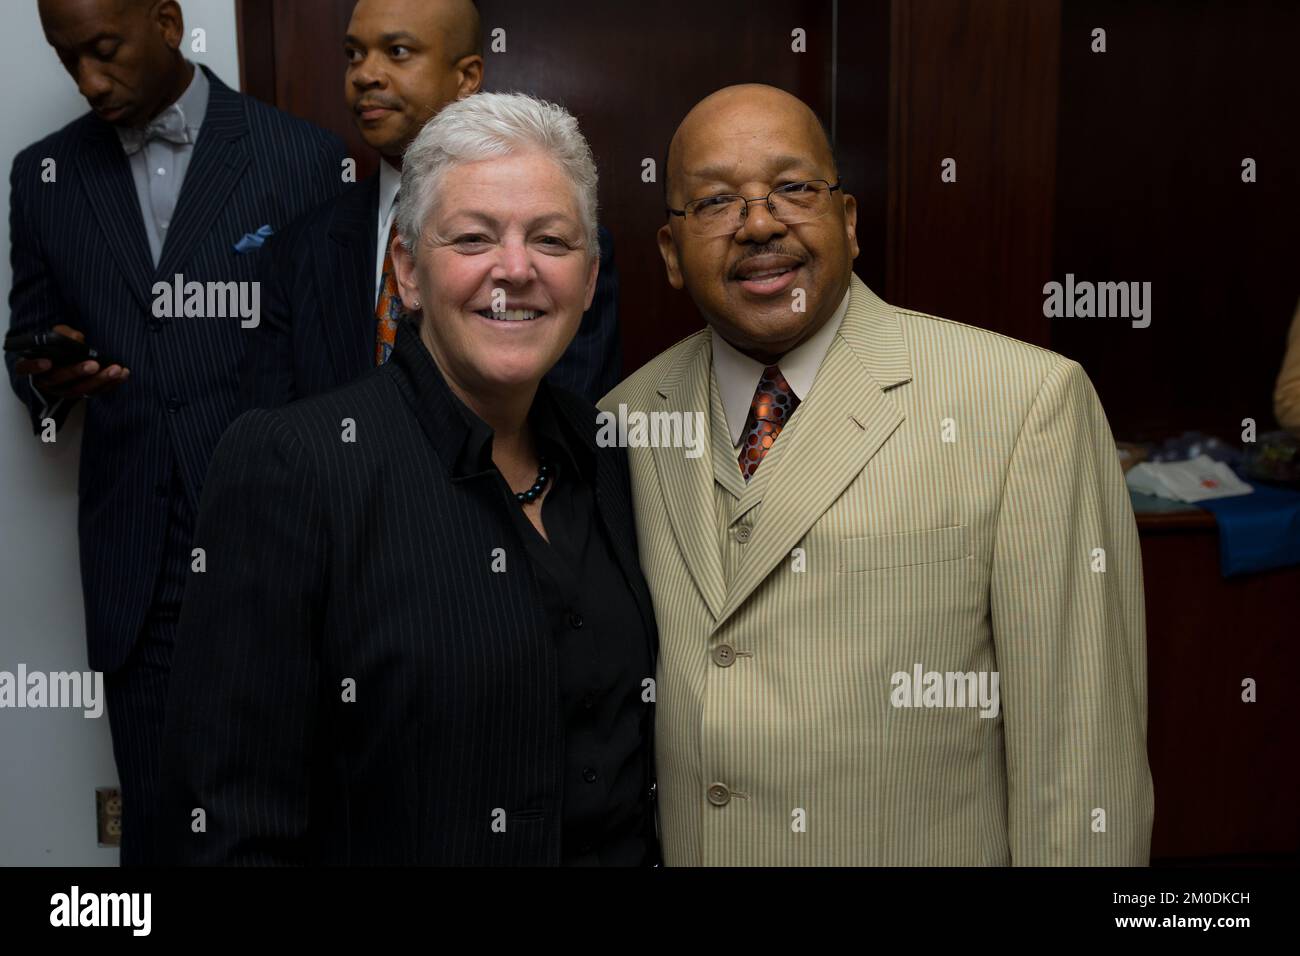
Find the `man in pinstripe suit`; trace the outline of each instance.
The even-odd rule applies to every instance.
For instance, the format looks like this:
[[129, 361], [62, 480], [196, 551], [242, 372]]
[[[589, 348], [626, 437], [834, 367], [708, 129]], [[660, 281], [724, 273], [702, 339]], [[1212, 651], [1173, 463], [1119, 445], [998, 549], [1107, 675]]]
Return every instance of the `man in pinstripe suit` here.
[[[241, 374], [240, 409], [276, 407], [347, 384], [389, 357], [392, 341], [381, 342], [386, 326], [381, 317], [386, 305], [397, 300], [383, 288], [394, 273], [389, 255], [403, 154], [430, 118], [447, 105], [478, 92], [484, 77], [479, 13], [471, 0], [361, 0], [355, 5], [343, 44], [347, 63], [344, 91], [359, 133], [380, 155], [379, 172], [305, 216], [271, 241], [265, 266], [265, 320], [254, 334]], [[612, 236], [600, 228], [600, 273], [595, 297], [571, 346], [546, 378], [551, 384], [577, 392], [593, 402], [618, 381], [622, 370], [617, 311], [618, 283]]]
[[208, 459], [236, 408], [236, 371], [253, 317], [177, 316], [160, 307], [155, 285], [170, 289], [174, 282], [254, 282], [257, 243], [245, 237], [265, 226], [274, 230], [341, 189], [342, 144], [328, 133], [234, 92], [206, 68], [198, 69], [178, 51], [185, 30], [180, 6], [172, 0], [42, 0], [39, 8], [46, 35], [93, 111], [22, 151], [11, 173], [12, 330], [58, 329], [88, 342], [119, 363], [103, 369], [94, 361], [63, 367], [7, 359], [12, 386], [28, 407], [38, 433], [62, 425], [72, 403], [88, 397], [81, 460], [79, 531], [90, 667], [106, 673], [107, 703], [123, 799], [122, 864], [152, 862], [159, 750], [174, 632], [186, 576], [203, 565], [189, 551], [193, 520]]
[[852, 274], [857, 210], [840, 186], [830, 146], [814, 114], [798, 100], [768, 86], [721, 89], [693, 108], [675, 134], [667, 163], [669, 219], [658, 236], [670, 283], [687, 290], [710, 325], [657, 357], [601, 401], [609, 413], [704, 413], [711, 454], [693, 458], [665, 444], [629, 450], [640, 554], [661, 632], [656, 744], [663, 854], [667, 865], [1142, 865], [1148, 861], [1153, 793], [1145, 750], [1146, 676], [1142, 576], [1135, 524], [1104, 412], [1081, 366], [1059, 355], [983, 330], [889, 306]]

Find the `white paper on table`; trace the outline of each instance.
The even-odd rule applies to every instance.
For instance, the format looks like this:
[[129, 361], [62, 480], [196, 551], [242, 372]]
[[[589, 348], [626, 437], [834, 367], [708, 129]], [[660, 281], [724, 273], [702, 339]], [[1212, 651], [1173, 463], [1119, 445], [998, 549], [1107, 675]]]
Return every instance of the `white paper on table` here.
[[1253, 493], [1253, 487], [1239, 479], [1226, 464], [1214, 460], [1203, 454], [1187, 461], [1137, 464], [1126, 473], [1127, 484], [1134, 491], [1178, 501], [1191, 502]]

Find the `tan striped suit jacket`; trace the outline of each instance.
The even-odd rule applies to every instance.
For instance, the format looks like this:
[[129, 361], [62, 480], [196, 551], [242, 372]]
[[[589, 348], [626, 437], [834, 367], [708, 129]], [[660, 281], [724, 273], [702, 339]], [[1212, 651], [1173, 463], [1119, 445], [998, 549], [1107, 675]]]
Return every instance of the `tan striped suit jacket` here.
[[[1135, 522], [1104, 412], [1081, 366], [1059, 355], [985, 330], [891, 307], [854, 277], [845, 318], [806, 397], [747, 488], [727, 471], [735, 468], [711, 368], [710, 333], [703, 329], [659, 355], [601, 401], [607, 411], [705, 413], [707, 453], [693, 458], [673, 447], [629, 448], [641, 561], [653, 595], [662, 644], [657, 683], [657, 754], [662, 844], [667, 865], [1142, 865], [1148, 862], [1153, 800], [1146, 750], [1146, 672], [1142, 574]], [[972, 706], [977, 680], [990, 690], [996, 673], [999, 708]]]

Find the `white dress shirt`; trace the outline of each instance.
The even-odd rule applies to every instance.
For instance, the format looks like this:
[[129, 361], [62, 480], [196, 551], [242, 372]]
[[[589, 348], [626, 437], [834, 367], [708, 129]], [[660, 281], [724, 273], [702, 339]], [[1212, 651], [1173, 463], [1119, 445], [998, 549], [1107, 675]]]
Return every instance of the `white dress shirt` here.
[[395, 202], [400, 184], [401, 172], [391, 165], [386, 158], [381, 157], [379, 171], [378, 221], [377, 230], [377, 248], [375, 270], [375, 297], [376, 305], [382, 289], [383, 265], [387, 249], [388, 239], [395, 212]]
[[[715, 327], [712, 331], [712, 369], [723, 405], [733, 447], [738, 450], [743, 437], [742, 433], [750, 412], [754, 395], [766, 366], [741, 352], [721, 337]], [[849, 297], [847, 290], [836, 311], [814, 335], [786, 354], [776, 364], [797, 398], [801, 401], [806, 398], [814, 383], [818, 371], [847, 310]]]

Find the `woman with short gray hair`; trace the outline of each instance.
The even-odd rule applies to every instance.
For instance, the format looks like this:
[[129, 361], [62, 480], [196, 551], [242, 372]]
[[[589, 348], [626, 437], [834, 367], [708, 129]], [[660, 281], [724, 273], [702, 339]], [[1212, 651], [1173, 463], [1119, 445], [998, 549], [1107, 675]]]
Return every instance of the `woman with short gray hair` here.
[[487, 160], [530, 149], [547, 154], [568, 177], [573, 188], [589, 254], [597, 257], [597, 170], [591, 151], [573, 116], [559, 106], [521, 94], [488, 93], [470, 97], [444, 110], [426, 125], [405, 153], [396, 219], [400, 236], [406, 249], [415, 249], [446, 171], [458, 165]]
[[[542, 380], [575, 335], [597, 281], [596, 168], [575, 119], [559, 106], [519, 94], [480, 93], [447, 107], [428, 123], [405, 155], [392, 257], [406, 319], [398, 324], [391, 360], [349, 386], [275, 411], [250, 411], [229, 429], [211, 465], [196, 541], [207, 549], [207, 571], [189, 584], [174, 688], [170, 827], [189, 861], [228, 862], [643, 865], [656, 861], [651, 731], [656, 640], [652, 606], [637, 561], [625, 452], [596, 443], [596, 409]], [[205, 833], [189, 830], [194, 806], [207, 812]]]

